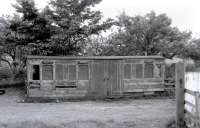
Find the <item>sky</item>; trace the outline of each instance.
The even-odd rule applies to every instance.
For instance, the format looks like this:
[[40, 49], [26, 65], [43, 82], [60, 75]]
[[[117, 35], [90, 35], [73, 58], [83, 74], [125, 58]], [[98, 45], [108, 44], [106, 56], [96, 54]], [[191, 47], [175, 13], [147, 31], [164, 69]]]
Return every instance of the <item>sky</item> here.
[[[96, 6], [96, 9], [101, 10], [104, 16], [104, 18], [114, 18], [118, 15], [124, 11], [129, 15], [131, 16], [140, 15], [144, 15], [152, 10], [156, 12], [156, 14], [166, 13], [168, 17], [172, 18], [172, 24], [174, 27], [178, 27], [181, 31], [192, 31], [193, 35], [193, 37], [199, 38], [200, 36], [200, 0], [103, 0], [100, 4]], [[0, 15], [4, 15], [11, 14], [15, 11], [14, 10], [11, 5], [11, 4], [15, 3], [16, 0], [0, 0]], [[48, 0], [35, 0], [37, 7], [41, 9], [42, 8], [46, 5]]]

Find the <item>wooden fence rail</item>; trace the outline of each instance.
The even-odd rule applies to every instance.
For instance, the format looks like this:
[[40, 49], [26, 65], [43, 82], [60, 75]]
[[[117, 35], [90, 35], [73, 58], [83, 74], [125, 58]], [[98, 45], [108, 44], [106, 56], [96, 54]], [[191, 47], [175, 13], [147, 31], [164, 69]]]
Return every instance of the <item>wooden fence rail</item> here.
[[[185, 70], [184, 63], [177, 63], [176, 66], [176, 109], [176, 122], [177, 128], [200, 128], [200, 110], [199, 106], [200, 100], [200, 92], [198, 91], [193, 91], [185, 88]], [[189, 96], [194, 98], [192, 99], [196, 99], [192, 102], [193, 101], [188, 101], [188, 99], [186, 99], [186, 95], [191, 95]], [[191, 109], [189, 110], [186, 106], [188, 106], [193, 109]]]
[[200, 128], [199, 112], [199, 102], [200, 98], [199, 100], [200, 93], [197, 91], [193, 91], [186, 89], [185, 90], [185, 94], [188, 94], [194, 97], [195, 99], [195, 103], [191, 103], [191, 101], [187, 101], [186, 98], [184, 102], [185, 102], [184, 106], [187, 105], [191, 107], [192, 109], [193, 107], [193, 112], [190, 111], [192, 110], [188, 110], [188, 109], [184, 107], [184, 121], [186, 126], [189, 127]]

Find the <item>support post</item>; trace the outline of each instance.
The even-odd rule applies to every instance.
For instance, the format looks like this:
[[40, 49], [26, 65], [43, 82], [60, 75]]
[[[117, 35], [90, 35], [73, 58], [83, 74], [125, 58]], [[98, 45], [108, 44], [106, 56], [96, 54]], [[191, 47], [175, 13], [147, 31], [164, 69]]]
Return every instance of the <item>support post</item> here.
[[199, 128], [200, 127], [200, 123], [199, 120], [200, 122], [199, 117], [199, 93], [197, 90], [195, 93], [195, 108], [196, 106], [195, 110], [196, 109], [195, 113], [196, 119], [195, 123], [196, 121], [196, 128]]
[[185, 94], [184, 96], [185, 90], [185, 70], [184, 63], [180, 62], [176, 64], [176, 70], [175, 68], [176, 73], [175, 71], [176, 75], [175, 74], [176, 78], [176, 84], [175, 82], [176, 88], [176, 122], [177, 128], [184, 128], [184, 108]]

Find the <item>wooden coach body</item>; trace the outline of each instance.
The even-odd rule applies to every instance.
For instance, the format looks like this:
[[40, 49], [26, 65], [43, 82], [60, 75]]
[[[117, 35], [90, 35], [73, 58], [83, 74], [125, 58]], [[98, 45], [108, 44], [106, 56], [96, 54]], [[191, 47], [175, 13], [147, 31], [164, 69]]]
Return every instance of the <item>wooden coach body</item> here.
[[118, 97], [122, 97], [125, 95], [133, 93], [144, 93], [160, 91], [164, 91], [164, 58], [157, 56], [104, 56], [96, 57], [98, 56], [90, 57], [69, 57], [47, 56], [27, 56], [27, 91], [28, 97], [32, 97], [53, 98], [64, 98], [68, 99], [81, 98], [97, 98]]

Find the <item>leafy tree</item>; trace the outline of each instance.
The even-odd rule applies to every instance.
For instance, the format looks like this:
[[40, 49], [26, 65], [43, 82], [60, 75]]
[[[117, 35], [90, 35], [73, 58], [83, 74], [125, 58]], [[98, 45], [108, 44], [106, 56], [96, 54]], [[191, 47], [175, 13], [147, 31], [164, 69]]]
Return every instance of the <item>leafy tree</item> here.
[[101, 11], [97, 11], [92, 8], [97, 4], [101, 2], [101, 0], [52, 0], [50, 4], [50, 8], [52, 8], [51, 12], [51, 17], [55, 27], [56, 27], [55, 31], [56, 33], [52, 38], [52, 45], [53, 55], [81, 55], [83, 51], [82, 51], [85, 46], [86, 46], [86, 39], [92, 35], [99, 34], [104, 30], [108, 29], [109, 28], [113, 25], [113, 21], [111, 19], [107, 19], [107, 20], [103, 22], [101, 21], [102, 17]]
[[30, 0], [17, 0], [17, 4], [12, 6], [16, 7], [15, 8], [17, 13], [12, 17], [6, 17], [8, 18], [2, 17], [1, 20], [1, 25], [3, 29], [2, 30], [0, 35], [1, 41], [1, 53], [6, 56], [10, 56], [11, 60], [7, 59], [7, 57], [2, 58], [3, 61], [7, 62], [12, 70], [14, 75], [16, 75], [25, 68], [25, 55], [32, 54], [48, 54], [49, 50], [48, 49], [48, 45], [50, 41], [51, 36], [51, 23], [48, 19], [45, 14], [45, 11], [40, 12], [36, 9], [34, 1]]
[[45, 9], [39, 10], [36, 8], [34, 0], [17, 0], [17, 4], [12, 6], [16, 9], [16, 14], [12, 17], [6, 18], [1, 16], [0, 25], [1, 29], [0, 34], [1, 55], [10, 56], [11, 60], [1, 57], [3, 61], [7, 62], [15, 75], [20, 71], [25, 68], [25, 55], [83, 55], [83, 50], [86, 45], [86, 41], [89, 36], [96, 34], [100, 34], [102, 30], [105, 30], [109, 28], [113, 25], [113, 20], [109, 19], [105, 21], [101, 21], [102, 16], [100, 11], [97, 11], [92, 8], [102, 0], [52, 0], [50, 4]]
[[200, 60], [200, 50], [199, 52], [200, 48], [200, 38], [196, 38], [198, 39], [194, 39], [189, 42], [185, 49], [185, 52], [183, 54], [184, 57], [189, 58], [196, 60]]
[[131, 17], [123, 13], [118, 17], [118, 24], [119, 28], [117, 33], [111, 34], [107, 42], [109, 44], [107, 48], [106, 47], [102, 54], [107, 55], [163, 55], [164, 57], [171, 58], [176, 55], [180, 55], [185, 49], [185, 45], [191, 37], [191, 33], [189, 32], [181, 32], [178, 28], [174, 27], [171, 26], [171, 19], [164, 14], [156, 15], [156, 13], [155, 12], [151, 12], [143, 16], [139, 16]]
[[87, 39], [87, 44], [84, 50], [84, 54], [88, 55], [89, 56], [101, 56], [102, 54], [102, 53], [107, 46], [107, 37], [103, 37], [102, 35], [97, 35], [99, 36], [91, 36], [91, 37]]

